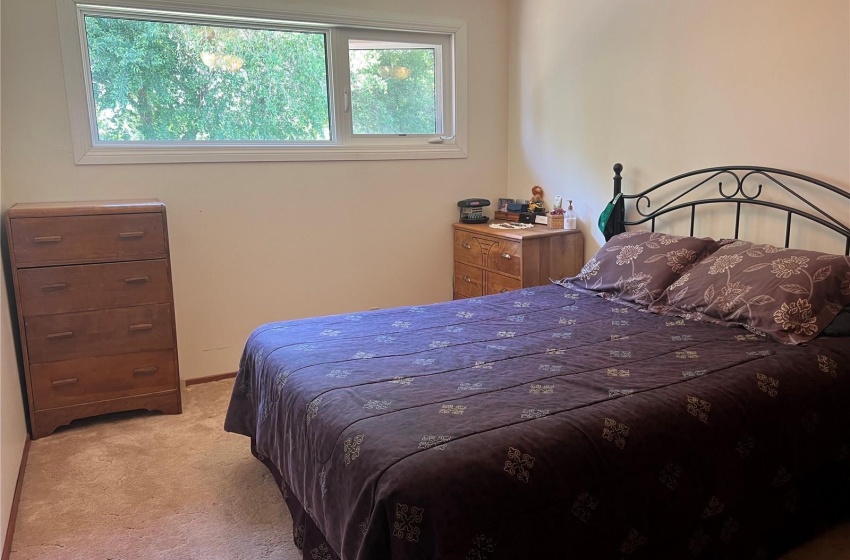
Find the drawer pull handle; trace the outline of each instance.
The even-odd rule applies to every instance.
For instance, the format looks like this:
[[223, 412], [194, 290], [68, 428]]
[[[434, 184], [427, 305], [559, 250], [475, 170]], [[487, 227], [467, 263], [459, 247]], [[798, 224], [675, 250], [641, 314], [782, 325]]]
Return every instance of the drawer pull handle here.
[[471, 249], [471, 245], [468, 243], [463, 243], [462, 246], [465, 249]]
[[134, 369], [133, 372], [134, 375], [143, 375], [156, 373], [158, 371], [158, 367], [153, 366], [151, 367], [147, 367]]
[[56, 380], [52, 381], [52, 386], [56, 387], [66, 385], [70, 385], [78, 383], [78, 378], [72, 377], [73, 378], [68, 378]]
[[119, 237], [123, 239], [131, 239], [140, 238], [144, 236], [145, 232], [141, 231], [134, 231], [130, 232], [123, 232], [119, 233]]
[[462, 279], [467, 282], [471, 282], [472, 281], [470, 277], [468, 276], [463, 276]]
[[500, 293], [505, 293], [509, 291], [510, 291], [510, 290], [506, 288], [502, 288], [500, 291]]
[[137, 331], [147, 331], [153, 329], [153, 324], [147, 323], [143, 323], [139, 324], [129, 325], [129, 330], [134, 332]]
[[57, 235], [53, 236], [45, 236], [35, 237], [34, 240], [35, 243], [52, 243], [61, 242], [63, 236]]
[[124, 278], [125, 283], [130, 284], [142, 283], [146, 283], [150, 280], [148, 276], [140, 276], [136, 277]]
[[506, 253], [502, 253], [501, 256], [506, 259], [510, 259], [513, 257], [510, 254]]
[[68, 285], [65, 283], [58, 283], [52, 284], [43, 285], [39, 288], [43, 291], [48, 292], [59, 291], [67, 289]]
[[74, 336], [74, 333], [71, 331], [65, 331], [67, 332], [52, 333], [47, 335], [46, 338], [49, 340], [54, 340], [70, 338]]

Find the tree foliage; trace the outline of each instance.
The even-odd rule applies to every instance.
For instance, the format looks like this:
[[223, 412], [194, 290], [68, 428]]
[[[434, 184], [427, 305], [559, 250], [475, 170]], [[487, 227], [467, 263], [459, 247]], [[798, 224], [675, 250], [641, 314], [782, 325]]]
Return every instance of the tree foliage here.
[[418, 48], [414, 49], [367, 49], [350, 51], [351, 85], [353, 124], [354, 134], [432, 134], [436, 133], [435, 78], [435, 57], [433, 49]]
[[[100, 141], [313, 141], [330, 139], [328, 80], [325, 38], [323, 33], [210, 26], [94, 16], [86, 16], [86, 30], [91, 66], [94, 102]], [[352, 104], [356, 134], [435, 133], [434, 52], [428, 49], [374, 49], [351, 51]]]
[[324, 34], [215, 27], [99, 17], [86, 17], [86, 26], [92, 69], [94, 97], [101, 140], [320, 140], [330, 138]]

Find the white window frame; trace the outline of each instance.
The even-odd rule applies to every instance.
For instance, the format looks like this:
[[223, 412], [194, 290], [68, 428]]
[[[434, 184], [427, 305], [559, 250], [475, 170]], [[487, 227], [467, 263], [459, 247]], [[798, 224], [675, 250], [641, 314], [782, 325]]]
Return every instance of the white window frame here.
[[[385, 14], [360, 15], [355, 13], [274, 11], [240, 7], [209, 6], [174, 0], [57, 0], [60, 33], [74, 157], [77, 164], [111, 164], [212, 162], [362, 160], [467, 158], [466, 23], [458, 20], [406, 17], [402, 20]], [[108, 142], [99, 140], [91, 90], [91, 73], [85, 36], [84, 14], [133, 17], [144, 11], [162, 16], [163, 20], [187, 23], [235, 23], [243, 27], [251, 27], [325, 32], [327, 46], [331, 140], [310, 142]], [[356, 135], [352, 133], [351, 113], [345, 113], [345, 98], [349, 80], [348, 38], [392, 42], [439, 45], [442, 82], [437, 106], [442, 110], [442, 130], [435, 135]]]
[[[334, 31], [332, 43], [335, 47], [334, 59], [336, 63], [332, 73], [337, 79], [335, 98], [344, 100], [336, 105], [336, 120], [339, 124], [338, 129], [342, 143], [367, 146], [385, 144], [389, 142], [420, 144], [424, 141], [434, 140], [443, 143], [451, 139], [454, 131], [452, 94], [453, 90], [451, 57], [443, 53], [451, 53], [451, 36], [436, 34], [393, 32], [382, 32], [378, 37], [373, 30], [353, 29], [340, 29]], [[394, 43], [396, 48], [408, 48], [418, 46], [431, 47], [435, 49], [436, 107], [440, 123], [436, 133], [423, 135], [413, 134], [402, 135], [394, 134], [354, 134], [353, 129], [353, 110], [348, 89], [350, 85], [349, 40], [367, 41], [372, 40], [386, 48]]]

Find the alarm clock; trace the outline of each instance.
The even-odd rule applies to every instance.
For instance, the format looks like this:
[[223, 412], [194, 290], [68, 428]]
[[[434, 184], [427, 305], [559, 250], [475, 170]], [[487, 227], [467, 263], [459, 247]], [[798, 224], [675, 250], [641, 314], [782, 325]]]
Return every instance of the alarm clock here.
[[474, 224], [487, 222], [489, 218], [483, 214], [483, 207], [490, 206], [490, 200], [479, 198], [469, 198], [457, 202], [457, 205], [460, 209], [460, 221], [463, 223], [469, 223]]

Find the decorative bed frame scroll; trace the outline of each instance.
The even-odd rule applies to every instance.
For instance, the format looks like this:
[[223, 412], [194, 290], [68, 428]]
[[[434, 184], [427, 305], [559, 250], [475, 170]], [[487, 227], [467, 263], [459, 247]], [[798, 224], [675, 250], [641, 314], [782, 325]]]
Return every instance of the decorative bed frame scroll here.
[[[649, 221], [654, 232], [656, 217], [690, 207], [690, 235], [693, 235], [696, 205], [732, 203], [736, 205], [735, 229], [734, 238], [738, 238], [741, 208], [744, 204], [762, 206], [777, 209], [787, 213], [785, 237], [785, 248], [789, 245], [792, 216], [799, 216], [821, 225], [845, 237], [845, 255], [850, 255], [850, 222], [844, 223], [804, 198], [777, 178], [789, 178], [825, 189], [848, 201], [843, 214], [845, 221], [850, 213], [850, 193], [822, 181], [790, 171], [764, 167], [744, 166], [713, 167], [684, 173], [661, 182], [639, 193], [633, 194], [622, 194], [621, 187], [623, 166], [618, 162], [614, 167], [614, 193], [616, 204], [611, 217], [614, 221], [614, 233], [624, 232], [627, 225], [638, 225]], [[658, 189], [692, 177], [697, 181], [653, 211], [648, 211], [651, 205], [650, 194]], [[764, 184], [779, 187], [802, 203], [798, 208], [760, 199]], [[674, 204], [685, 196], [718, 177], [719, 197], [684, 201]], [[625, 201], [635, 199], [634, 209], [640, 217], [630, 221], [625, 219]], [[760, 179], [756, 192], [748, 194], [745, 190], [745, 181], [754, 175]], [[725, 193], [723, 179], [727, 175], [734, 181], [731, 188], [735, 190], [729, 194]]]

